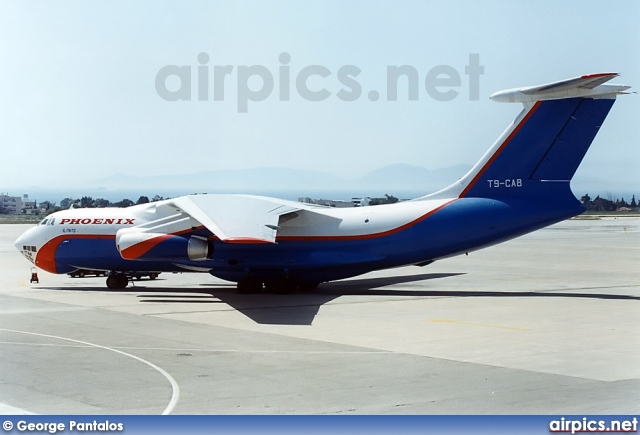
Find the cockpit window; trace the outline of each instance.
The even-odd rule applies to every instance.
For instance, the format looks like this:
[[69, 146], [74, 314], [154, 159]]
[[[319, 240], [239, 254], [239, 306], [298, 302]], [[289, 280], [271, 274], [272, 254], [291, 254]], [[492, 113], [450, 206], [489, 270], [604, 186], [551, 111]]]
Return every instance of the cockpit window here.
[[55, 219], [56, 218], [51, 218], [49, 222], [49, 225], [54, 225]]
[[40, 222], [40, 225], [46, 225], [48, 220], [48, 219], [45, 218], [44, 220]]

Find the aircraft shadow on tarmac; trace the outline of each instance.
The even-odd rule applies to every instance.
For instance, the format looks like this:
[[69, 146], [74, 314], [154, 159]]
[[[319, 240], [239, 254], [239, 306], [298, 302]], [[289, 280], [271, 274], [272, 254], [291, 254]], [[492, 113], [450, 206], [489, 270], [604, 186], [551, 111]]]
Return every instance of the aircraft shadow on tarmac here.
[[[508, 298], [529, 297], [559, 297], [622, 300], [640, 300], [638, 296], [577, 292], [568, 288], [561, 291], [486, 291], [462, 290], [419, 290], [384, 288], [392, 285], [452, 277], [465, 274], [461, 273], [430, 273], [417, 275], [377, 278], [355, 279], [325, 283], [316, 290], [309, 292], [279, 295], [271, 294], [237, 294], [234, 284], [202, 284], [198, 287], [185, 288], [147, 287], [138, 282], [124, 291], [137, 292], [141, 303], [172, 304], [192, 304], [196, 305], [215, 304], [226, 305], [248, 317], [259, 324], [311, 325], [321, 306], [342, 296], [397, 296], [417, 298], [442, 297], [504, 297]], [[123, 290], [112, 290], [93, 287], [41, 287], [51, 290], [99, 291], [104, 292], [120, 292]]]
[[[376, 290], [376, 288], [405, 283], [456, 276], [461, 274], [438, 274], [432, 273], [428, 274], [371, 279], [358, 279], [341, 282], [333, 282], [324, 284], [314, 291], [280, 295], [270, 294], [255, 294], [243, 295], [237, 293], [234, 285], [202, 284], [200, 288], [180, 289], [178, 293], [175, 289], [147, 289], [153, 291], [153, 295], [139, 295], [141, 302], [162, 303], [223, 303], [260, 324], [311, 325], [321, 306], [344, 295], [378, 296], [411, 296], [416, 297], [425, 296], [424, 292], [387, 289], [383, 290]], [[163, 290], [172, 294], [163, 294]], [[194, 297], [192, 293], [201, 293]]]

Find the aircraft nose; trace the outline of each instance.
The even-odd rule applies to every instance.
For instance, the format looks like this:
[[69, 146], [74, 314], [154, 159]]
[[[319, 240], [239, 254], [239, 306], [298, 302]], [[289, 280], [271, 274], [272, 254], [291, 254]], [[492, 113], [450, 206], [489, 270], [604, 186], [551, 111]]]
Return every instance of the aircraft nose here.
[[36, 250], [35, 244], [33, 238], [35, 227], [28, 230], [17, 238], [14, 243], [14, 245], [18, 251], [22, 253], [26, 258], [33, 262], [34, 260], [33, 258], [35, 254]]
[[26, 232], [21, 235], [15, 240], [14, 245], [18, 251], [22, 251], [24, 246], [28, 243], [26, 243], [27, 238], [26, 235], [27, 234]]

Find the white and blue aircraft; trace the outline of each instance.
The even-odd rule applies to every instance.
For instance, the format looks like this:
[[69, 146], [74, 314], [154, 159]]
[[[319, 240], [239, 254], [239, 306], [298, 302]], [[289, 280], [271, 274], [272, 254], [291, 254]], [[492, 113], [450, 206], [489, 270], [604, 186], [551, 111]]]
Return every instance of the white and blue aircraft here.
[[426, 265], [434, 261], [500, 243], [582, 213], [585, 209], [570, 191], [570, 181], [617, 97], [630, 86], [604, 84], [619, 74], [602, 72], [538, 86], [507, 90], [491, 95], [493, 101], [522, 103], [525, 107], [475, 166], [461, 179], [441, 191], [409, 201], [386, 205], [339, 209], [265, 197], [242, 195], [192, 195], [124, 208], [70, 209], [53, 213], [14, 242], [18, 250], [37, 267], [51, 273], [64, 274], [83, 269], [108, 271], [107, 286], [111, 289], [126, 288], [130, 274], [142, 272], [205, 272], [225, 280], [236, 282], [240, 293], [281, 292], [314, 288], [320, 283], [354, 276], [377, 270], [407, 265]]

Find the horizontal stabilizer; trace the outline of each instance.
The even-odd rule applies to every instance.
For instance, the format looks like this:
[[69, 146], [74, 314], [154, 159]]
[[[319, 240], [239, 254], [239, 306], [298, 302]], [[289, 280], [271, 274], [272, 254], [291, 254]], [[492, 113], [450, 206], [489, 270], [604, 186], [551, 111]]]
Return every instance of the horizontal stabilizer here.
[[490, 99], [499, 102], [507, 102], [512, 103], [516, 102], [527, 103], [538, 101], [552, 100], [572, 98], [612, 98], [630, 88], [630, 86], [622, 85], [605, 85], [604, 83], [620, 75], [616, 73], [601, 73], [599, 74], [591, 74], [538, 86], [511, 89], [497, 92], [490, 96]]

